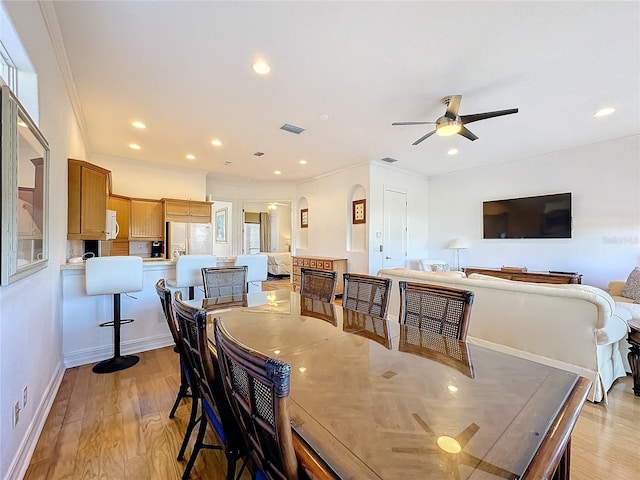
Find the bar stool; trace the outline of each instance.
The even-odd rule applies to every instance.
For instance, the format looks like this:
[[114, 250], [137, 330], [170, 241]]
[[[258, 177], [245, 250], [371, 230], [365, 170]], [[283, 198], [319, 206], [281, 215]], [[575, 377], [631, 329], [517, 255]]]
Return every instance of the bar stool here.
[[137, 292], [143, 290], [143, 263], [141, 257], [131, 256], [92, 257], [86, 261], [85, 287], [87, 295], [113, 295], [113, 320], [101, 323], [100, 327], [114, 326], [114, 354], [112, 358], [100, 362], [93, 367], [93, 373], [110, 373], [128, 368], [138, 363], [139, 357], [132, 355], [120, 356], [120, 328], [122, 324], [133, 322], [133, 319], [121, 319], [120, 298], [121, 293]]
[[248, 293], [253, 293], [262, 291], [262, 282], [267, 280], [268, 274], [267, 266], [268, 260], [267, 255], [261, 254], [252, 254], [250, 255], [238, 255], [235, 260], [234, 265], [237, 266], [247, 266], [248, 268], [247, 276], [248, 288]]
[[183, 255], [178, 257], [176, 264], [176, 278], [173, 280], [167, 280], [167, 285], [173, 288], [188, 288], [188, 300], [194, 300], [194, 286], [203, 286], [203, 281], [201, 269], [207, 267], [217, 267], [217, 257], [214, 255]]

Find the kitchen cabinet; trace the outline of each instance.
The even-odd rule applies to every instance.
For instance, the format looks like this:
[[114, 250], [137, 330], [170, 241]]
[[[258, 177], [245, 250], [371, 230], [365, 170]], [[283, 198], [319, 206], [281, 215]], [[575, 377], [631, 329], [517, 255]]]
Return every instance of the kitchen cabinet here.
[[164, 240], [163, 202], [159, 200], [139, 199], [131, 199], [129, 234], [129, 239], [133, 241], [141, 241]]
[[165, 221], [170, 221], [190, 223], [211, 223], [211, 202], [194, 201], [190, 200], [168, 199], [163, 199], [165, 215]]
[[107, 170], [80, 160], [68, 159], [68, 233], [67, 238], [71, 240], [106, 240], [106, 214], [111, 171]]
[[292, 259], [292, 263], [293, 271], [292, 280], [294, 291], [300, 291], [301, 281], [301, 267], [311, 268], [328, 271], [337, 271], [336, 295], [342, 295], [344, 286], [343, 283], [343, 275], [347, 270], [347, 259], [332, 258], [324, 257], [302, 256], [294, 256]]
[[109, 195], [109, 209], [116, 211], [116, 219], [118, 223], [119, 229], [118, 235], [116, 239], [112, 241], [111, 251], [111, 255], [129, 255], [129, 249], [130, 222], [131, 206], [131, 198], [117, 195]]

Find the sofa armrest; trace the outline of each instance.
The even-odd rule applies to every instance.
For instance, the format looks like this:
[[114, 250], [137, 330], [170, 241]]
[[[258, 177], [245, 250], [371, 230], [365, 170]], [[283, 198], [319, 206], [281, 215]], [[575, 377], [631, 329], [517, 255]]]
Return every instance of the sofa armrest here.
[[617, 281], [613, 281], [609, 282], [608, 287], [608, 293], [612, 296], [621, 296], [622, 291], [626, 283], [626, 281], [621, 281], [615, 280]]

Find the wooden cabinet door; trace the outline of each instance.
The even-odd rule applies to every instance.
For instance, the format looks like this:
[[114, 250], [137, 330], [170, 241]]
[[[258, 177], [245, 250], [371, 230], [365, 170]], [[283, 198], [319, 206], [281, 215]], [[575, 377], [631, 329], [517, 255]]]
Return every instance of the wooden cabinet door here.
[[81, 222], [81, 231], [83, 235], [90, 235], [96, 238], [105, 238], [106, 226], [107, 188], [107, 183], [105, 175], [101, 172], [91, 169], [82, 167]]
[[211, 204], [203, 202], [189, 202], [189, 213], [191, 217], [197, 217], [195, 218], [191, 218], [191, 222], [211, 223]]
[[109, 196], [109, 210], [116, 210], [116, 217], [119, 227], [119, 232], [117, 240], [128, 240], [130, 235], [130, 217], [131, 201], [129, 197]]
[[161, 201], [136, 199], [131, 199], [131, 208], [130, 231], [129, 238], [132, 240], [162, 240], [164, 236], [163, 205]]

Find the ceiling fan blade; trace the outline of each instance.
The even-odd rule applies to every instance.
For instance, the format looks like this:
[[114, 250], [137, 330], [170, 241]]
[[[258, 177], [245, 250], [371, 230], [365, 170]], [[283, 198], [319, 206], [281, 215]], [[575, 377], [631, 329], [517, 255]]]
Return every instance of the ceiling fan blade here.
[[453, 120], [457, 118], [461, 100], [462, 95], [453, 95], [449, 97], [449, 98], [446, 112], [444, 116]]
[[436, 124], [435, 123], [437, 122], [395, 122], [391, 124], [393, 125], [391, 126], [413, 125]]
[[477, 121], [495, 117], [518, 113], [518, 108], [513, 108], [515, 109], [511, 109], [496, 111], [482, 113], [467, 115], [460, 116], [461, 123], [464, 125], [465, 124]]
[[461, 130], [457, 133], [460, 135], [472, 141], [476, 140], [479, 138], [469, 130], [466, 127], [462, 126]]
[[414, 142], [412, 145], [417, 145], [429, 137], [433, 135], [436, 131], [435, 130], [428, 133]]

